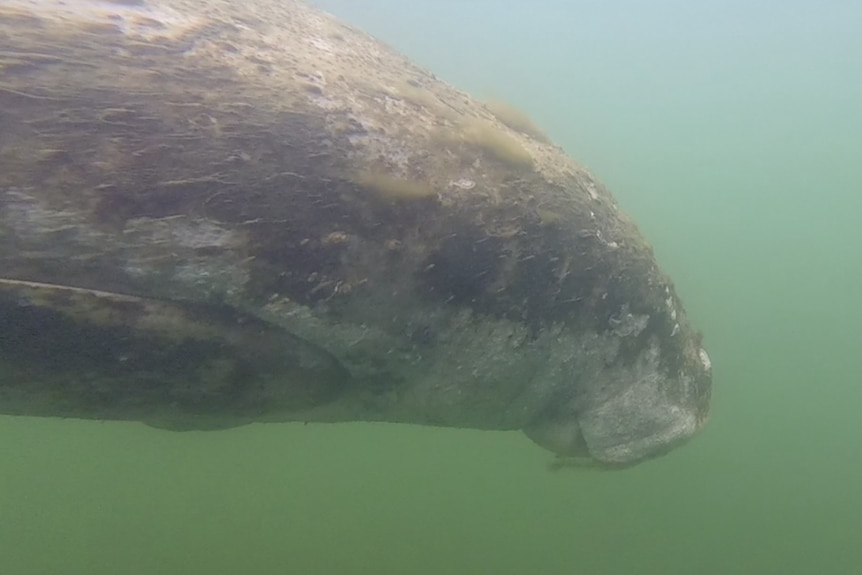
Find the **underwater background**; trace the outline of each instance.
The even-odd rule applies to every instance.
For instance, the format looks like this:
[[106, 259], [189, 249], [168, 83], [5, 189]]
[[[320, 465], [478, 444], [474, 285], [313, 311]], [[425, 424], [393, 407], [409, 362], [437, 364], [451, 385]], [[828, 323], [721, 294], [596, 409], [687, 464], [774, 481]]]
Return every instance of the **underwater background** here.
[[862, 574], [862, 162], [862, 4], [843, 0], [820, 2], [525, 0], [318, 0], [315, 4], [381, 38], [460, 89], [515, 104], [604, 182], [652, 243], [661, 264], [674, 280], [694, 325], [702, 330], [714, 365], [713, 418], [703, 434], [669, 455], [622, 472], [547, 470], [551, 457], [520, 434], [372, 424], [254, 425], [222, 432], [171, 433], [136, 424], [2, 417], [0, 421], [0, 575], [457, 574]]

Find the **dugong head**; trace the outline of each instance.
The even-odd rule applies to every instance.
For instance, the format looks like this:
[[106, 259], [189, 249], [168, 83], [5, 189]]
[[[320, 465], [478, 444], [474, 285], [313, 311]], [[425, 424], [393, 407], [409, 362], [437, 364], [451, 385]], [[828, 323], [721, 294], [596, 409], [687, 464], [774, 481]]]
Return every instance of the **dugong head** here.
[[711, 360], [700, 342], [701, 337], [685, 324], [677, 301], [668, 286], [664, 308], [653, 315], [632, 313], [625, 304], [618, 314], [608, 317], [608, 332], [589, 337], [578, 354], [579, 360], [572, 392], [561, 396], [551, 407], [523, 430], [536, 443], [573, 462], [590, 462], [613, 467], [630, 465], [665, 453], [686, 441], [703, 427], [708, 419], [711, 390]]

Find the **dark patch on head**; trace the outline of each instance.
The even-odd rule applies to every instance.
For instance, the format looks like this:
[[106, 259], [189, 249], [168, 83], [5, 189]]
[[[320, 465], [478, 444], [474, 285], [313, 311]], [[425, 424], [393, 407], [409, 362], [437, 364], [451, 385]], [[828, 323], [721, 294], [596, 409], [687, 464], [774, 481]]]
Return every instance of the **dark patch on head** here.
[[534, 323], [537, 318], [547, 316], [554, 306], [557, 293], [555, 274], [556, 265], [559, 260], [555, 250], [550, 253], [539, 251], [534, 248], [525, 253], [518, 255], [518, 261], [511, 278], [507, 283], [507, 290], [510, 298], [514, 298], [513, 304], [516, 312], [511, 319], [527, 320]]
[[466, 306], [477, 312], [526, 323], [536, 332], [549, 323], [560, 323], [603, 331], [607, 328], [607, 317], [619, 310], [624, 300], [615, 275], [614, 260], [593, 238], [580, 236], [563, 226], [549, 227], [524, 215], [499, 214], [496, 221], [510, 226], [515, 223], [518, 231], [506, 235], [491, 236], [485, 230], [489, 225], [482, 227], [467, 222], [450, 228], [458, 231], [444, 237], [423, 263], [418, 275], [430, 296], [447, 304]]
[[263, 224], [255, 227], [255, 235], [267, 238], [253, 247], [255, 259], [252, 265], [249, 289], [252, 295], [264, 298], [276, 295], [287, 295], [299, 303], [309, 305], [331, 297], [343, 275], [344, 255], [347, 245], [339, 243], [327, 243], [320, 233], [306, 233], [314, 230]]
[[[381, 202], [351, 181], [321, 177], [288, 178], [280, 183], [281, 189], [268, 190], [255, 196], [255, 202], [246, 201], [243, 229], [250, 236], [250, 251], [254, 256], [251, 266], [250, 296], [265, 299], [277, 295], [286, 295], [299, 303], [309, 306], [337, 295], [337, 287], [350, 279], [350, 275], [366, 277], [364, 266], [370, 266], [377, 277], [385, 276], [388, 268], [400, 268], [411, 265], [403, 252], [409, 242], [412, 249], [416, 244], [407, 240], [408, 236], [415, 238], [422, 221], [436, 219], [439, 205], [433, 197], [409, 202]], [[210, 203], [213, 210], [221, 201], [217, 200]], [[268, 204], [274, 197], [279, 201], [277, 205]], [[220, 219], [235, 218], [233, 213]]]
[[130, 219], [137, 218], [158, 218], [191, 213], [193, 207], [199, 200], [199, 196], [208, 189], [204, 184], [197, 185], [157, 186], [147, 189], [132, 189], [126, 192], [113, 188], [106, 188], [98, 191], [99, 197], [94, 210], [98, 218], [104, 223], [112, 223], [121, 224]]
[[558, 322], [573, 324], [583, 320], [583, 312], [596, 296], [597, 288], [607, 281], [605, 267], [586, 252], [580, 253], [584, 247], [559, 228], [543, 226], [533, 221], [528, 221], [524, 227], [525, 233], [517, 245], [516, 265], [507, 278], [506, 289], [500, 293], [507, 299], [507, 316], [514, 320], [526, 321], [536, 330], [544, 324]]
[[484, 310], [494, 299], [487, 294], [487, 290], [498, 278], [503, 251], [503, 240], [485, 235], [481, 230], [474, 226], [466, 226], [457, 227], [459, 231], [444, 238], [437, 249], [428, 257], [419, 273], [420, 280], [436, 298], [440, 298], [455, 305], [463, 305]]
[[437, 338], [435, 330], [429, 325], [420, 325], [412, 328], [407, 332], [407, 339], [414, 345], [430, 347], [434, 344]]

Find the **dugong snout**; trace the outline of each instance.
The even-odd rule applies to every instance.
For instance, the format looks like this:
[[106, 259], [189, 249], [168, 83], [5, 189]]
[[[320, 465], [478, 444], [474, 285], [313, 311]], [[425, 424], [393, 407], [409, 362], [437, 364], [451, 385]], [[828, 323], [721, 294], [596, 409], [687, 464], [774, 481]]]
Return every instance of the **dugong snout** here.
[[602, 369], [587, 381], [581, 381], [576, 394], [567, 401], [557, 405], [527, 426], [523, 431], [534, 442], [562, 457], [595, 462], [610, 466], [625, 466], [664, 454], [685, 442], [703, 428], [708, 418], [711, 363], [704, 348], [691, 349], [679, 359], [685, 364], [674, 373], [669, 373], [661, 358], [661, 348], [654, 339], [652, 345], [647, 346], [635, 362], [627, 366], [617, 365]]

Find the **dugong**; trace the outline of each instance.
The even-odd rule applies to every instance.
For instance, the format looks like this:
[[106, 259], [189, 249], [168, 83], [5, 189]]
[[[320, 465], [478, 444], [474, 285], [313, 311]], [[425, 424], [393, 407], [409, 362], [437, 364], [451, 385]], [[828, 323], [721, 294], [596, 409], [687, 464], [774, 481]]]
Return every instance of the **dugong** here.
[[494, 430], [518, 430], [557, 455], [609, 467], [630, 465], [668, 451], [700, 430], [708, 420], [712, 365], [670, 279], [659, 269], [650, 245], [600, 182], [540, 132], [453, 87], [364, 32], [297, 1], [281, 0], [4, 0], [0, 6], [0, 413], [140, 421], [172, 429], [211, 429], [265, 421], [384, 421]]

